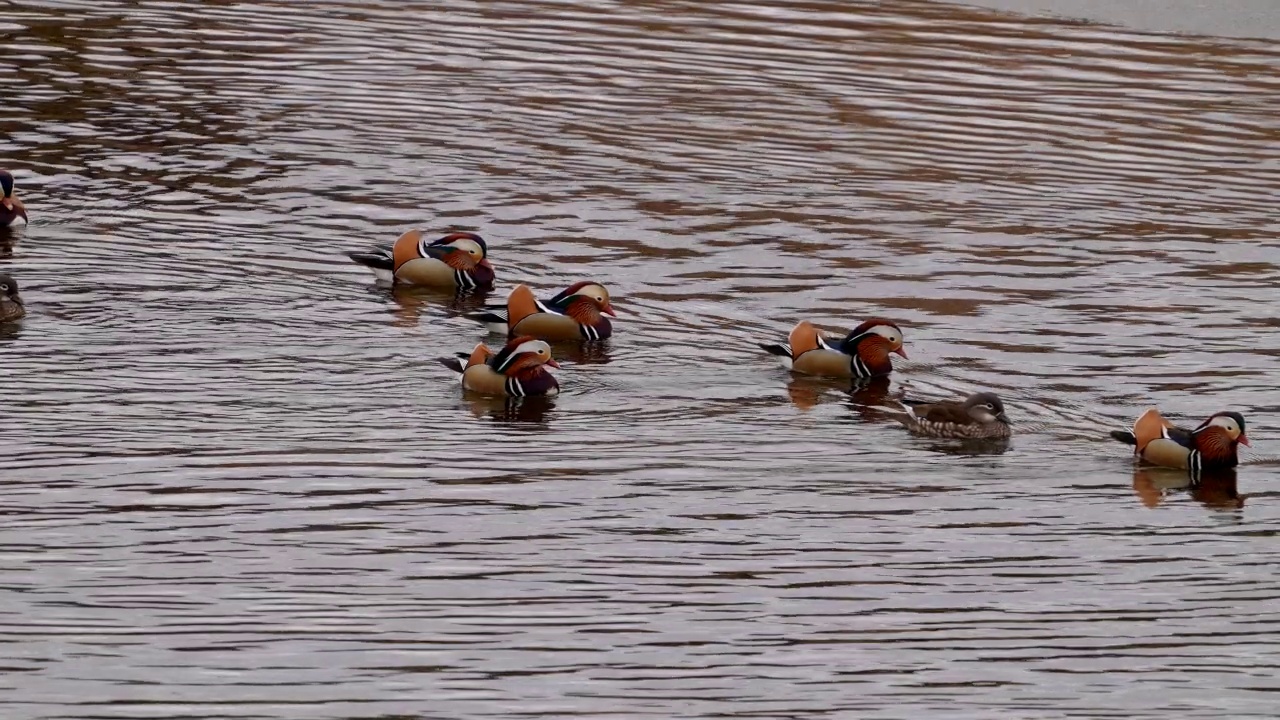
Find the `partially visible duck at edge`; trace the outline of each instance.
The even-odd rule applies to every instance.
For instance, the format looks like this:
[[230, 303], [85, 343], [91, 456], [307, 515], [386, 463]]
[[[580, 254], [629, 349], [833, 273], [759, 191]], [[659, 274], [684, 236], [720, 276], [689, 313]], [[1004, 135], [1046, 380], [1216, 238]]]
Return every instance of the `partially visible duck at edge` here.
[[796, 373], [843, 378], [868, 378], [889, 375], [893, 369], [890, 354], [897, 354], [905, 359], [904, 336], [896, 323], [880, 318], [873, 318], [862, 323], [840, 340], [827, 337], [808, 321], [800, 321], [790, 333], [786, 344], [759, 344], [763, 349], [779, 358], [784, 368]]
[[1011, 437], [1011, 427], [1002, 402], [994, 393], [980, 392], [971, 395], [961, 402], [940, 402], [930, 403], [908, 400], [901, 401], [908, 412], [903, 421], [908, 430], [916, 434], [941, 438], [974, 439], [1003, 439]]
[[1229, 411], [1215, 413], [1193, 430], [1178, 427], [1163, 417], [1156, 408], [1150, 408], [1138, 417], [1130, 431], [1113, 431], [1109, 434], [1115, 440], [1133, 446], [1135, 457], [1152, 465], [1184, 469], [1197, 473], [1201, 471], [1232, 468], [1238, 465], [1238, 445], [1250, 446], [1244, 418], [1240, 413]]
[[0, 324], [20, 320], [25, 314], [25, 305], [19, 294], [18, 282], [8, 275], [0, 274]]
[[512, 290], [503, 306], [487, 306], [484, 312], [465, 315], [470, 319], [485, 323], [491, 332], [515, 336], [528, 335], [549, 341], [584, 340], [603, 340], [612, 336], [612, 325], [607, 316], [617, 317], [612, 307], [608, 290], [601, 283], [584, 281], [575, 283], [546, 302], [537, 299], [527, 286], [519, 285]]
[[404, 232], [391, 247], [377, 248], [368, 251], [347, 253], [351, 259], [373, 270], [378, 281], [457, 290], [487, 289], [493, 285], [494, 271], [487, 258], [487, 245], [481, 236], [470, 232], [453, 232], [429, 243], [421, 231], [416, 229]]
[[24, 222], [29, 222], [23, 203], [15, 194], [15, 181], [13, 175], [5, 169], [0, 169], [0, 213], [0, 227], [10, 226], [19, 216]]
[[559, 364], [552, 358], [550, 345], [529, 335], [511, 339], [501, 350], [495, 352], [483, 344], [478, 344], [470, 354], [460, 352], [456, 358], [439, 358], [441, 364], [461, 374], [463, 389], [484, 395], [517, 397], [552, 396], [559, 393], [559, 384], [546, 367], [559, 368]]

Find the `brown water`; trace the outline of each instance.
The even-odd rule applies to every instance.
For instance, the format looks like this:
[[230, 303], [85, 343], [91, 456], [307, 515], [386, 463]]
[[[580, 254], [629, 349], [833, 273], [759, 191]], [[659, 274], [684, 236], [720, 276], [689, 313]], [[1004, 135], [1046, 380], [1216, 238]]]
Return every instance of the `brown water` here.
[[[1, 335], [0, 713], [5, 718], [1041, 718], [1272, 718], [1279, 700], [1277, 437], [1280, 53], [1274, 43], [1169, 36], [924, 2], [702, 2], [196, 3], [15, 2], [0, 7], [0, 164], [15, 169], [33, 224], [5, 234], [0, 266], [25, 284], [30, 318]], [[502, 293], [519, 280], [548, 291], [590, 277], [613, 288], [621, 330], [603, 353], [561, 348], [563, 397], [514, 409], [462, 399], [455, 377], [431, 360], [485, 338], [446, 297], [380, 289], [342, 253], [386, 241], [408, 227], [477, 229], [489, 239]], [[1166, 475], [1135, 474], [1125, 448], [1102, 438], [1151, 403], [1190, 423], [1227, 406], [1245, 412], [1256, 451], [1231, 482], [1183, 491]], [[887, 387], [851, 395], [832, 382], [793, 380], [756, 348], [804, 317], [843, 330], [873, 313], [901, 320], [911, 355]], [[981, 386], [1004, 396], [1019, 433], [1003, 454], [912, 438], [890, 420], [896, 396], [954, 397]]]

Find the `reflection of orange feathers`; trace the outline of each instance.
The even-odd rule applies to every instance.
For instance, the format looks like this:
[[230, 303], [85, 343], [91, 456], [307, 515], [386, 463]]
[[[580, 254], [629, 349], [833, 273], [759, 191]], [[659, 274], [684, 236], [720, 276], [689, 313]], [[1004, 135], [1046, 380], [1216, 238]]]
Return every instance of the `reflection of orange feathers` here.
[[513, 328], [526, 318], [540, 312], [533, 292], [526, 286], [522, 284], [516, 286], [510, 293], [507, 300], [508, 322], [509, 327]]
[[819, 332], [809, 321], [800, 321], [789, 334], [788, 342], [791, 348], [793, 358], [811, 350], [819, 348]]
[[485, 345], [482, 343], [476, 346], [468, 359], [466, 367], [469, 368], [476, 365], [487, 363], [494, 353]]
[[418, 246], [422, 238], [422, 231], [414, 229], [406, 232], [397, 239], [393, 246], [393, 256], [394, 268], [398, 269], [407, 262], [419, 257]]
[[1141, 454], [1150, 442], [1164, 437], [1164, 430], [1174, 426], [1163, 418], [1155, 408], [1149, 408], [1135, 422], [1133, 426], [1133, 433], [1136, 440], [1135, 454]]

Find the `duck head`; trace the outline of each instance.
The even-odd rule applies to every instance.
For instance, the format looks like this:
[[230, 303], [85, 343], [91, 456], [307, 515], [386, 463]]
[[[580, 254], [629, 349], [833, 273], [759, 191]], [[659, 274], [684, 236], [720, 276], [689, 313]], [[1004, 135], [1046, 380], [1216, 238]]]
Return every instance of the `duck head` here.
[[872, 318], [862, 323], [848, 334], [841, 343], [840, 348], [846, 354], [858, 356], [874, 374], [887, 374], [893, 369], [889, 356], [890, 352], [906, 359], [907, 355], [904, 348], [904, 335], [896, 323], [882, 318]]
[[[573, 284], [553, 298], [550, 303], [581, 322], [589, 324], [592, 319], [597, 319], [601, 313], [616, 317], [616, 314], [611, 305], [609, 292], [602, 284], [591, 281], [582, 281]], [[576, 317], [581, 314], [585, 317]]]
[[24, 304], [19, 294], [18, 282], [11, 277], [12, 276], [0, 274], [0, 297], [4, 297], [20, 305]]
[[[431, 246], [449, 247], [466, 254], [470, 262], [463, 261], [463, 265], [469, 265], [468, 270], [480, 285], [492, 284], [494, 277], [494, 269], [487, 259], [487, 243], [479, 234], [459, 231], [448, 234], [430, 243]], [[460, 266], [450, 262], [455, 268]]]
[[1241, 414], [1233, 411], [1224, 411], [1213, 414], [1191, 433], [1196, 436], [1204, 435], [1208, 437], [1216, 436], [1227, 443], [1233, 453], [1237, 444], [1251, 446], [1245, 431], [1245, 420]]
[[497, 353], [489, 361], [490, 366], [497, 372], [509, 376], [515, 376], [545, 366], [556, 368], [561, 367], [552, 357], [549, 343], [530, 336], [522, 336], [511, 340]]
[[15, 180], [11, 173], [4, 169], [0, 169], [0, 205], [13, 212], [18, 216], [22, 217], [24, 221], [29, 221], [24, 207], [21, 202], [16, 199], [14, 195]]
[[1009, 421], [1004, 409], [1002, 402], [994, 393], [980, 392], [970, 396], [963, 402], [962, 407], [975, 421], [985, 424], [998, 422], [1008, 425]]

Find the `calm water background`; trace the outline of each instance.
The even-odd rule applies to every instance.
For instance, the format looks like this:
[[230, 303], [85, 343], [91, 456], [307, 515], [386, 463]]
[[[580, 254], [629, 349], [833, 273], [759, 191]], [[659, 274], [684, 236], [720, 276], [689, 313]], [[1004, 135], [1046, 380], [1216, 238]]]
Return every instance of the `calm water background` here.
[[[1277, 447], [1280, 48], [1270, 41], [1177, 36], [925, 2], [178, 2], [22, 2], [0, 4], [0, 164], [15, 170], [33, 223], [0, 236], [0, 266], [24, 283], [30, 318], [0, 334], [0, 667], [0, 710], [5, 718], [1060, 718], [1272, 718], [1280, 698]], [[516, 408], [462, 398], [454, 376], [431, 360], [487, 338], [458, 314], [477, 301], [382, 289], [343, 256], [415, 227], [476, 229], [490, 239], [501, 295], [518, 280], [549, 291], [591, 277], [614, 289], [620, 333], [602, 352], [560, 347], [564, 396]], [[1245, 412], [1256, 449], [1231, 483], [1183, 493], [1168, 477], [1135, 473], [1124, 448], [1101, 438], [1151, 403], [1191, 423], [1222, 407]], [[757, 348], [805, 317], [838, 331], [873, 313], [901, 321], [911, 354], [889, 386], [851, 395], [834, 383], [791, 379]], [[891, 419], [896, 396], [953, 397], [982, 386], [1003, 394], [1020, 433], [1003, 454], [908, 437]]]

